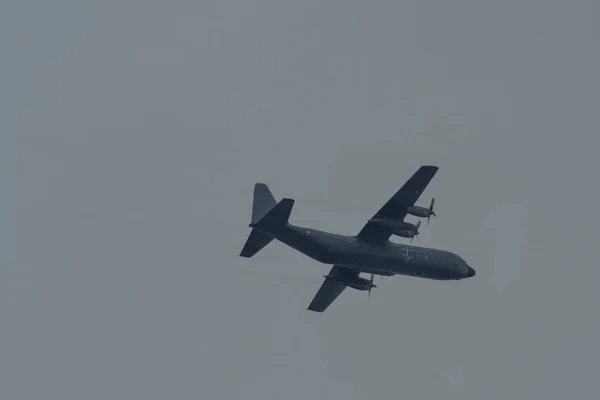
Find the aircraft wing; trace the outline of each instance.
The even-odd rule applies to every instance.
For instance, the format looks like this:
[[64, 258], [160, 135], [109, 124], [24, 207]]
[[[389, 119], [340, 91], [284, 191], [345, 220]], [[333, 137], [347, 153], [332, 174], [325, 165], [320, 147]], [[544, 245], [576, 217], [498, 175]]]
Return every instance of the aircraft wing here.
[[[404, 220], [407, 214], [407, 207], [413, 206], [439, 169], [437, 166], [424, 165], [417, 170], [413, 175], [379, 211], [371, 218]], [[377, 241], [388, 240], [392, 234], [391, 230], [379, 224], [368, 222], [359, 233], [357, 237], [369, 241]]]
[[[319, 312], [324, 312], [343, 291], [347, 287], [344, 283], [328, 278], [326, 278], [310, 304], [308, 310]], [[347, 275], [353, 277], [355, 277], [360, 273], [341, 266], [334, 265], [328, 275]]]

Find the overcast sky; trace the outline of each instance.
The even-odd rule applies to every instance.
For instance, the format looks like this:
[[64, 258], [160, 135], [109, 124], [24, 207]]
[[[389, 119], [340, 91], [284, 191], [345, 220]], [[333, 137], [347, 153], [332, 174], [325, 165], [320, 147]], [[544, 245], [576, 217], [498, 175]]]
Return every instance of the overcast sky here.
[[[0, 276], [0, 398], [9, 400], [202, 399], [537, 399], [594, 399], [600, 389], [600, 303], [598, 250], [600, 63], [598, 1], [381, 1], [193, 0], [14, 1], [0, 4], [0, 178], [2, 182]], [[266, 182], [276, 197], [296, 199], [291, 223], [353, 235], [423, 163], [441, 167], [420, 202], [424, 206], [435, 196], [438, 217], [422, 230], [420, 245], [456, 251], [478, 271], [473, 280], [440, 282], [398, 276], [381, 280], [372, 295], [348, 289], [323, 315], [305, 311], [329, 268], [275, 242], [249, 260], [237, 256], [248, 234], [254, 182]]]

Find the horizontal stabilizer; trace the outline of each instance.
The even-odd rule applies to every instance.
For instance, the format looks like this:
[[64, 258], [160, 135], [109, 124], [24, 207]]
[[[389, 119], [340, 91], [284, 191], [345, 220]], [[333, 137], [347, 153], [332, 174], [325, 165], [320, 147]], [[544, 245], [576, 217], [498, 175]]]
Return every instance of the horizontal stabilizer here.
[[255, 227], [262, 230], [266, 230], [279, 228], [287, 225], [294, 203], [294, 200], [289, 198], [283, 198], [280, 202], [275, 205], [264, 217], [257, 222], [250, 225], [251, 227]]
[[240, 256], [242, 257], [249, 258], [253, 256], [267, 245], [273, 240], [273, 237], [267, 234], [257, 230], [253, 229], [250, 234], [241, 252]]
[[253, 228], [240, 254], [241, 257], [249, 258], [253, 256], [274, 240], [273, 231], [285, 226], [288, 222], [294, 202], [294, 199], [284, 198], [278, 204], [269, 189], [264, 183], [256, 183], [254, 189], [254, 194], [252, 214], [252, 219], [249, 226]]

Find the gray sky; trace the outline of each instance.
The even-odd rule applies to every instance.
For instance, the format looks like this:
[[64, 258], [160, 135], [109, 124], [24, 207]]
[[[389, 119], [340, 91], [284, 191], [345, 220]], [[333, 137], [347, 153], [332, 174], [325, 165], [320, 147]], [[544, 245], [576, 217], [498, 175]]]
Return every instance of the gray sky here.
[[[591, 399], [600, 391], [600, 334], [598, 240], [600, 61], [597, 1], [410, 1], [406, 2], [241, 0], [203, 1], [112, 0], [90, 2], [60, 1], [3, 1], [0, 6], [0, 177], [3, 185], [0, 284], [0, 396], [4, 399], [368, 399]], [[452, 283], [397, 277], [382, 280], [368, 301], [365, 292], [347, 291], [323, 315], [305, 311], [329, 269], [276, 242], [250, 260], [237, 257], [248, 233], [253, 183], [266, 182], [277, 198], [296, 198], [291, 222], [352, 235], [425, 162], [441, 166], [421, 204], [436, 196], [438, 217], [422, 231], [420, 244], [456, 251], [478, 270], [475, 279]]]

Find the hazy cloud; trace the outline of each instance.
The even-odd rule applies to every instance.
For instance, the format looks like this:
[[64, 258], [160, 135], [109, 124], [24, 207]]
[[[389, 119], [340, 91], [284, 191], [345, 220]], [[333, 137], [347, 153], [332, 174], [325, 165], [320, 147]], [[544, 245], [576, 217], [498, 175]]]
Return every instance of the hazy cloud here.
[[[263, 399], [352, 398], [536, 399], [593, 398], [600, 388], [597, 234], [599, 93], [598, 6], [594, 1], [416, 2], [313, 1], [76, 1], [4, 2], [0, 7], [0, 88], [2, 215], [0, 301], [0, 395], [8, 399]], [[334, 232], [355, 233], [422, 163], [438, 164], [441, 169], [422, 198], [425, 205], [435, 195], [438, 216], [422, 232], [419, 244], [456, 251], [478, 270], [475, 279], [461, 282], [434, 282], [402, 277], [382, 279], [369, 299], [361, 292], [347, 291], [322, 315], [305, 311], [328, 269], [276, 242], [250, 260], [237, 257], [248, 233], [253, 183], [266, 182], [276, 196], [296, 198], [292, 222]]]

